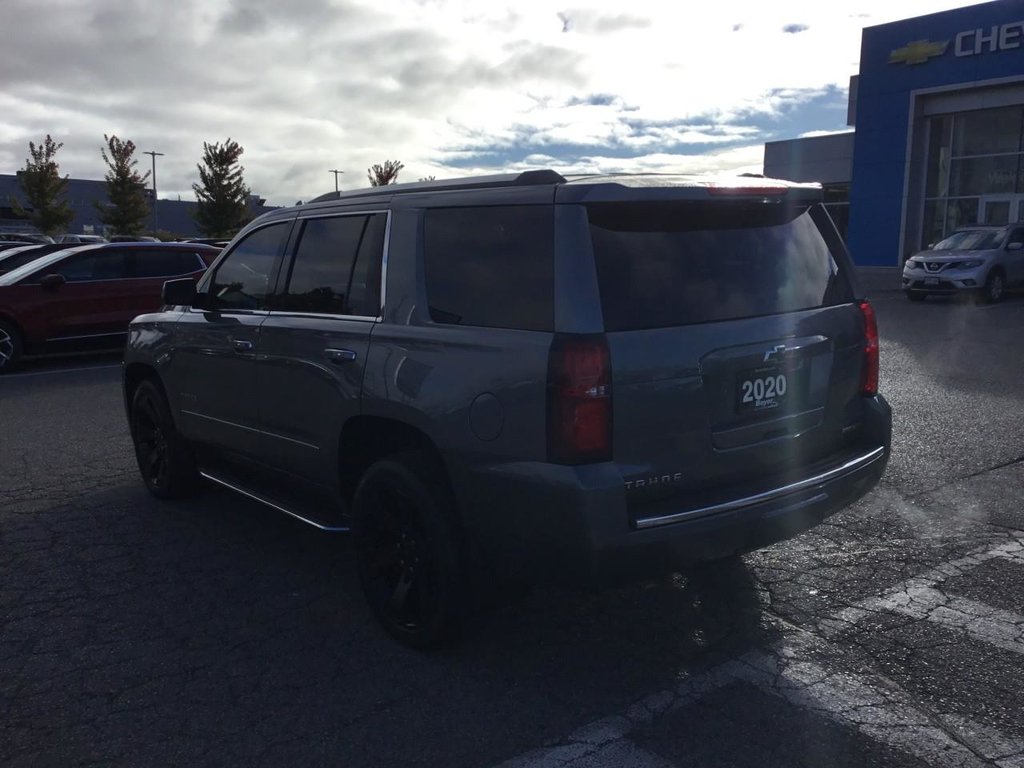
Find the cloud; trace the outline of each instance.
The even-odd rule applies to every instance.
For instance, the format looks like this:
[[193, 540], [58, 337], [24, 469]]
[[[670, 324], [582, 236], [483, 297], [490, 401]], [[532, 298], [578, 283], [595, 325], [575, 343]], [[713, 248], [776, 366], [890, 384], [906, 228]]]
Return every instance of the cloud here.
[[[792, 0], [746, 5], [710, 4], [695, 22], [691, 5], [653, 0], [634, 0], [626, 6], [587, 0], [553, 8], [547, 0], [388, 0], [174, 0], [137, 0], [129, 13], [115, 0], [4, 0], [4, 26], [11, 31], [0, 48], [0, 174], [22, 167], [29, 143], [48, 133], [66, 144], [58, 156], [64, 174], [101, 179], [104, 167], [99, 152], [105, 132], [134, 140], [140, 151], [159, 150], [157, 174], [161, 195], [190, 197], [203, 144], [233, 137], [243, 145], [247, 183], [272, 202], [289, 204], [333, 188], [332, 168], [345, 169], [342, 186], [362, 185], [368, 165], [389, 158], [405, 162], [402, 180], [542, 164], [591, 170], [661, 168], [698, 169], [757, 163], [757, 149], [764, 140], [843, 128], [845, 90], [859, 60], [859, 26], [958, 5], [958, 0], [906, 0], [897, 7], [881, 0], [861, 0], [865, 20], [851, 25], [847, 9]], [[785, 37], [786, 56], [779, 56], [780, 18], [801, 18], [802, 33]]]
[[786, 24], [782, 29], [783, 32], [789, 34], [797, 34], [808, 30], [809, 26], [805, 24]]

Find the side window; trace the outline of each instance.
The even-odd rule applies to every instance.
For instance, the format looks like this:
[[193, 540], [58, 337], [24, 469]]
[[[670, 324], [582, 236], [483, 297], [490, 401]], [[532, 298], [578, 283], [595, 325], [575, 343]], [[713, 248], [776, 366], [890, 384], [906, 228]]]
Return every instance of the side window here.
[[219, 266], [210, 285], [212, 307], [222, 309], [261, 309], [265, 307], [267, 295], [291, 222], [282, 222], [257, 229], [240, 241]]
[[551, 205], [434, 209], [426, 211], [424, 225], [426, 289], [431, 318], [439, 323], [536, 330], [551, 330], [553, 326], [553, 213]]
[[381, 276], [384, 242], [388, 215], [381, 213], [370, 216], [360, 246], [351, 282], [349, 302], [349, 314], [370, 317], [378, 317], [381, 307]]
[[1007, 242], [1008, 245], [1012, 243], [1024, 243], [1024, 228], [1016, 228], [1011, 234]]
[[134, 264], [133, 275], [137, 278], [156, 278], [163, 277], [167, 278], [188, 275], [198, 271], [202, 268], [198, 257], [193, 251], [175, 250], [141, 249], [134, 252]]
[[34, 277], [41, 278], [47, 274], [55, 273], [63, 275], [67, 282], [80, 282], [123, 279], [130, 277], [127, 262], [127, 249], [114, 249], [90, 251], [72, 256], [44, 270]]
[[275, 308], [291, 311], [339, 314], [349, 314], [348, 303], [349, 286], [358, 251], [366, 228], [368, 216], [354, 215], [308, 219], [303, 222], [298, 244], [292, 264], [286, 290], [280, 297]]

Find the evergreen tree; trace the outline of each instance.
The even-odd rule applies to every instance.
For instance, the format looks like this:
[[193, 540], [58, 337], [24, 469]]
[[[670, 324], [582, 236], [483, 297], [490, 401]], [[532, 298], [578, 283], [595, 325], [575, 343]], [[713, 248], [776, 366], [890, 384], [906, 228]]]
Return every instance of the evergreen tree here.
[[68, 177], [61, 178], [55, 156], [64, 144], [55, 142], [48, 133], [38, 148], [33, 142], [29, 142], [30, 155], [23, 170], [17, 176], [29, 207], [25, 208], [17, 199], [11, 198], [12, 207], [16, 215], [28, 218], [37, 229], [47, 235], [54, 235], [63, 232], [74, 218], [74, 213], [64, 196], [68, 181]]
[[142, 231], [149, 212], [149, 207], [145, 193], [145, 183], [151, 172], [140, 175], [135, 168], [139, 162], [133, 158], [137, 146], [130, 140], [121, 140], [115, 135], [109, 136], [103, 135], [107, 146], [101, 150], [101, 154], [109, 169], [105, 175], [109, 204], [96, 203], [100, 221], [113, 229], [114, 233], [125, 235], [139, 235]]
[[386, 160], [383, 164], [374, 164], [367, 172], [370, 185], [375, 187], [397, 183], [399, 172], [404, 168], [404, 164], [399, 161]]
[[197, 211], [194, 217], [201, 230], [209, 237], [231, 237], [250, 219], [249, 202], [250, 191], [243, 181], [243, 168], [238, 161], [244, 150], [238, 143], [229, 138], [224, 144], [217, 143], [211, 144], [204, 142], [203, 162], [198, 167], [201, 183], [192, 185], [198, 201]]

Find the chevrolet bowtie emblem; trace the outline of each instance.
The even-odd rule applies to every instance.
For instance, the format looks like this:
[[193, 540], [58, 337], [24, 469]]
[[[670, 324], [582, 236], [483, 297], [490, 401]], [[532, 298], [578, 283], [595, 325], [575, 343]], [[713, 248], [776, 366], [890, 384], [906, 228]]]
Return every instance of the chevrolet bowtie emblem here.
[[948, 41], [942, 42], [932, 42], [928, 40], [917, 40], [909, 43], [904, 47], [893, 50], [889, 57], [889, 63], [903, 63], [910, 65], [925, 63], [929, 58], [942, 55], [948, 47]]

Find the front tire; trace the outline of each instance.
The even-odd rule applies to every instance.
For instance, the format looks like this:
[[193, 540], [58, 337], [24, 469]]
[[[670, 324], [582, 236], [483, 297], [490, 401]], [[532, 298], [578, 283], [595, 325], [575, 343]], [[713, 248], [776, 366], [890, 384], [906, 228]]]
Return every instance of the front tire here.
[[1002, 300], [1006, 290], [1005, 278], [1002, 272], [998, 269], [993, 269], [989, 274], [982, 292], [982, 300], [987, 304], [992, 304], [997, 303]]
[[150, 379], [139, 384], [132, 401], [130, 426], [138, 465], [147, 488], [153, 495], [163, 499], [173, 499], [185, 497], [195, 492], [199, 483], [199, 477], [191, 450], [186, 442], [176, 430], [167, 400], [159, 386]]
[[20, 333], [13, 325], [0, 319], [0, 374], [14, 370], [19, 364], [23, 349]]
[[352, 534], [359, 578], [370, 608], [387, 631], [402, 644], [417, 649], [437, 647], [448, 638], [466, 611], [462, 549], [454, 519], [452, 497], [436, 466], [422, 454], [404, 454], [374, 463], [365, 474], [356, 492], [353, 505]]

